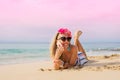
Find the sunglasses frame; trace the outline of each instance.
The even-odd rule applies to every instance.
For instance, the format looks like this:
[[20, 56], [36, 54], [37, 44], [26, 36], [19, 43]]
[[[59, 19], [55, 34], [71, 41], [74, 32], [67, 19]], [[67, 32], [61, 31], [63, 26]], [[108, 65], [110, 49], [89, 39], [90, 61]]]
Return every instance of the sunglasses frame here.
[[57, 40], [62, 40], [64, 42], [67, 40], [69, 43], [71, 41], [72, 37], [61, 37]]

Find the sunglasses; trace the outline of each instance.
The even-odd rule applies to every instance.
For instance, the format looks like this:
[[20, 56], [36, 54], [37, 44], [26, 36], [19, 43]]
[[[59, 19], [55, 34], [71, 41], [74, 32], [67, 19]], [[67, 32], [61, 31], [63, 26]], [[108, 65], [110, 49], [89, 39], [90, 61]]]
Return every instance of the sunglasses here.
[[60, 37], [59, 39], [63, 41], [67, 41], [66, 40], [69, 42], [71, 41], [71, 37]]

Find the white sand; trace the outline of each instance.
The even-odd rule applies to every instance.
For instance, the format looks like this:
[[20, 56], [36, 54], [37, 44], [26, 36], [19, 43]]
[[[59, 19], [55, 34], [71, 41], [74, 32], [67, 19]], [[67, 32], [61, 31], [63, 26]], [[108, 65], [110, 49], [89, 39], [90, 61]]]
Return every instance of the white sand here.
[[52, 68], [52, 64], [49, 62], [42, 62], [30, 63], [20, 64], [8, 65], [4, 65], [0, 66], [0, 80], [90, 80], [88, 79], [93, 80], [120, 80], [120, 55], [113, 55], [111, 56], [103, 56], [89, 57], [90, 61], [86, 64], [85, 64], [83, 68], [73, 69], [75, 68], [70, 69], [60, 70], [53, 70]]

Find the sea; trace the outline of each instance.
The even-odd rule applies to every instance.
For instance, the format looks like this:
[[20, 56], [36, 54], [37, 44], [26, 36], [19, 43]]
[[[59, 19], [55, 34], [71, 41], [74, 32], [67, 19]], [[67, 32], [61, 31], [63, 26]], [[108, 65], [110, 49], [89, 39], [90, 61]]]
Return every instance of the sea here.
[[[31, 43], [17, 43], [11, 42], [13, 43], [0, 43], [0, 65], [16, 64], [23, 63], [37, 62], [40, 61], [47, 61], [51, 60], [50, 57], [49, 49], [50, 43], [48, 42]], [[81, 43], [85, 50], [87, 55], [90, 56], [94, 56], [107, 55], [116, 54], [120, 54], [120, 42], [86, 42], [86, 43], [84, 42], [82, 43]]]

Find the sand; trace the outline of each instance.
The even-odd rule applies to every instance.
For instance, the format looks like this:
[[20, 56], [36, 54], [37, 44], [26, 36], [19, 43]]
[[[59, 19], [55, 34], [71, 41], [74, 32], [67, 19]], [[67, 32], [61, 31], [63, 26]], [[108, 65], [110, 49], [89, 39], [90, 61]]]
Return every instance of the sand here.
[[82, 67], [73, 68], [61, 70], [54, 70], [52, 67], [52, 63], [50, 62], [41, 62], [27, 63], [21, 64], [5, 65], [0, 65], [0, 80], [90, 80], [120, 80], [120, 55], [116, 54], [108, 56], [89, 56], [89, 62], [87, 63]]

